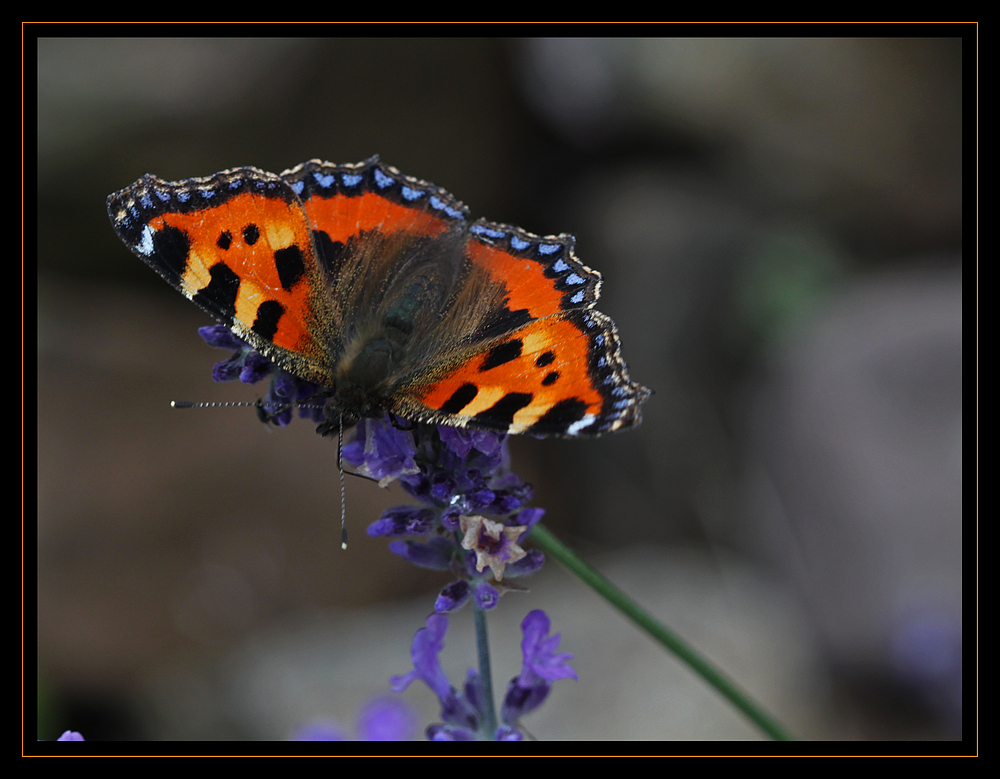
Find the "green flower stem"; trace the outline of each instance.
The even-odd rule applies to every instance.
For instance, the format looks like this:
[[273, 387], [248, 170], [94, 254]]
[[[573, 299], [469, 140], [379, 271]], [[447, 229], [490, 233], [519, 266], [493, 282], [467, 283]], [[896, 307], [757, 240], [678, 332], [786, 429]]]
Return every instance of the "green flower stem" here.
[[546, 554], [555, 559], [614, 606], [697, 673], [771, 738], [777, 740], [794, 740], [783, 727], [734, 682], [669, 629], [661, 624], [645, 610], [566, 546], [541, 524], [536, 524], [532, 529], [530, 537]]
[[496, 710], [494, 702], [491, 667], [486, 618], [486, 613], [474, 603], [474, 611], [475, 629], [479, 667], [479, 671], [483, 694], [483, 713], [486, 719], [482, 729], [485, 733], [486, 738], [493, 740], [497, 727]]

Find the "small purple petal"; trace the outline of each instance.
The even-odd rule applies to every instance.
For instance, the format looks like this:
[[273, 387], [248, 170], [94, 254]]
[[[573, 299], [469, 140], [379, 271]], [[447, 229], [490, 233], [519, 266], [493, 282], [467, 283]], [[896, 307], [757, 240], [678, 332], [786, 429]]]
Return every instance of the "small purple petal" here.
[[436, 474], [431, 478], [430, 491], [430, 497], [440, 503], [449, 503], [456, 486], [454, 479], [447, 474]]
[[513, 495], [508, 493], [498, 493], [493, 503], [493, 509], [495, 513], [502, 514], [509, 514], [521, 507], [522, 503], [520, 499]]
[[519, 741], [523, 740], [523, 735], [515, 727], [505, 724], [498, 727], [494, 736], [494, 740], [499, 741]]
[[[438, 656], [444, 647], [444, 638], [448, 624], [447, 616], [433, 614], [426, 619], [426, 627], [418, 630], [414, 636], [411, 646], [411, 657], [416, 677], [424, 681], [442, 702], [452, 693], [452, 688], [438, 661]], [[411, 674], [407, 674], [403, 677], [394, 677], [392, 681], [394, 691], [400, 691], [412, 681]]]
[[497, 456], [500, 451], [502, 438], [496, 434], [484, 431], [438, 426], [440, 438], [461, 460], [467, 458], [473, 449], [489, 457]]
[[506, 566], [504, 573], [505, 578], [514, 578], [531, 574], [535, 572], [541, 568], [545, 560], [544, 553], [537, 549], [529, 549], [523, 558]]
[[212, 379], [217, 382], [224, 382], [236, 380], [239, 377], [243, 362], [242, 354], [238, 352], [228, 359], [218, 363], [213, 366]]
[[501, 721], [509, 723], [515, 723], [523, 716], [537, 709], [545, 700], [551, 688], [551, 683], [544, 680], [538, 680], [530, 686], [523, 686], [517, 677], [509, 683], [501, 709]]
[[487, 488], [483, 488], [469, 496], [473, 505], [477, 510], [481, 510], [491, 506], [497, 498], [496, 493]]
[[223, 325], [214, 325], [198, 328], [199, 334], [208, 345], [217, 348], [221, 348], [239, 350], [246, 348], [248, 345], [240, 339], [227, 328]]
[[343, 458], [357, 467], [362, 474], [377, 479], [382, 487], [401, 476], [417, 474], [420, 470], [414, 459], [416, 452], [414, 439], [412, 431], [400, 430], [394, 427], [385, 420], [363, 419], [356, 426], [354, 440], [343, 447]]
[[267, 417], [267, 421], [278, 426], [286, 426], [290, 423], [292, 416], [292, 405], [291, 401], [294, 391], [294, 383], [290, 386], [287, 379], [289, 375], [279, 371], [272, 381], [262, 402], [263, 410]]
[[405, 691], [412, 682], [420, 678], [416, 671], [410, 671], [405, 674], [399, 675], [394, 675], [389, 677], [390, 688], [397, 693]]
[[434, 604], [435, 612], [440, 613], [450, 613], [462, 607], [468, 600], [471, 594], [472, 590], [468, 581], [464, 580], [459, 580], [448, 585], [442, 589]]
[[271, 374], [274, 369], [274, 365], [265, 357], [256, 352], [249, 352], [246, 356], [243, 367], [240, 372], [240, 380], [244, 383], [255, 383]]
[[436, 537], [425, 543], [414, 541], [394, 541], [389, 544], [389, 551], [420, 567], [435, 570], [448, 570], [451, 566], [451, 562], [454, 556], [455, 546], [451, 540], [441, 537]]
[[576, 672], [567, 664], [574, 656], [568, 653], [556, 653], [560, 638], [559, 634], [549, 637], [550, 621], [542, 610], [534, 610], [527, 615], [522, 622], [524, 637], [522, 641], [523, 667], [518, 682], [523, 687], [533, 687], [538, 678], [550, 681], [563, 678], [577, 679]]
[[476, 669], [471, 668], [467, 670], [466, 679], [463, 689], [466, 700], [475, 711], [481, 714], [484, 704], [485, 691], [484, 691], [480, 675]]
[[298, 380], [290, 374], [284, 371], [278, 371], [275, 375], [271, 391], [276, 399], [288, 401], [297, 399], [298, 384]]
[[476, 731], [466, 728], [440, 724], [431, 724], [426, 731], [426, 737], [432, 741], [476, 741]]
[[471, 439], [467, 430], [445, 426], [439, 426], [438, 429], [441, 440], [459, 457], [463, 459], [467, 457], [473, 447]]
[[85, 741], [84, 737], [78, 732], [74, 731], [66, 730], [56, 741]]
[[475, 599], [478, 606], [484, 610], [490, 610], [496, 607], [500, 599], [500, 594], [496, 588], [486, 582], [479, 582], [475, 588]]
[[469, 701], [455, 689], [451, 688], [448, 695], [441, 698], [442, 710], [442, 718], [449, 724], [474, 730], [478, 727], [479, 713]]
[[535, 525], [545, 514], [545, 509], [537, 507], [529, 507], [521, 510], [514, 519], [515, 524], [528, 527], [529, 529]]
[[369, 526], [367, 530], [368, 535], [372, 537], [386, 536], [391, 537], [407, 535], [427, 535], [434, 529], [435, 514], [431, 509], [408, 506], [399, 506], [385, 511], [381, 518]]
[[442, 526], [446, 529], [454, 532], [460, 529], [460, 518], [465, 510], [456, 506], [451, 506], [443, 511], [440, 518]]

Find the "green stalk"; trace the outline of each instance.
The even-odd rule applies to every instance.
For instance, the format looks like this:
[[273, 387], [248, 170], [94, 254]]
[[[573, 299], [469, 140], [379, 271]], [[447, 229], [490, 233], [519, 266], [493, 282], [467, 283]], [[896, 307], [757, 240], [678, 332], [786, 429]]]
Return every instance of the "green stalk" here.
[[661, 624], [643, 608], [565, 545], [541, 524], [536, 524], [532, 529], [530, 537], [546, 554], [555, 559], [698, 674], [772, 739], [779, 740], [795, 740], [780, 724], [733, 681], [668, 628]]
[[486, 720], [480, 729], [488, 740], [493, 740], [497, 726], [496, 711], [494, 701], [490, 655], [487, 630], [486, 613], [473, 603], [479, 671], [484, 700], [483, 705]]

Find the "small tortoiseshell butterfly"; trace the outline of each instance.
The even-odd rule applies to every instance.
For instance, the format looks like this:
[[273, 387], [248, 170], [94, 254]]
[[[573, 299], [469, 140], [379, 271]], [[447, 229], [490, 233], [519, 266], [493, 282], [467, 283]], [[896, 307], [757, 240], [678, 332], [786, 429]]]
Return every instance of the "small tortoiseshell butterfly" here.
[[541, 237], [512, 226], [469, 219], [467, 208], [442, 188], [404, 175], [374, 157], [362, 163], [337, 165], [314, 160], [277, 175], [250, 166], [171, 183], [148, 174], [108, 199], [108, 211], [116, 233], [134, 253], [174, 287], [289, 374], [321, 386], [327, 432], [358, 419], [392, 413], [411, 420], [504, 433], [567, 436], [593, 436], [639, 424], [640, 406], [651, 392], [629, 378], [613, 320], [592, 308], [599, 295], [601, 276], [576, 259], [572, 235]]

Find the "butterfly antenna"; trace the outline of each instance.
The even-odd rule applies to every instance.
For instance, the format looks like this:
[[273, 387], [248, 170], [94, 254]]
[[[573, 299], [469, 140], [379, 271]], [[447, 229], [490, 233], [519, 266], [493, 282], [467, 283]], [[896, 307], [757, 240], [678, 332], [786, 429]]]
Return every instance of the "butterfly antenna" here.
[[203, 402], [185, 401], [171, 401], [170, 405], [174, 408], [205, 408], [228, 407], [255, 407], [260, 405], [259, 402], [236, 401]]
[[343, 416], [340, 414], [339, 423], [337, 460], [340, 479], [341, 497], [341, 545], [343, 550], [347, 549], [346, 509], [344, 468], [343, 470], [342, 457], [343, 427]]
[[171, 407], [179, 409], [196, 408], [248, 407], [254, 407], [258, 410], [258, 414], [262, 413], [265, 408], [322, 408], [322, 406], [312, 404], [293, 402], [273, 402], [265, 403], [259, 399], [255, 401], [218, 401], [214, 402], [174, 401], [170, 402]]

